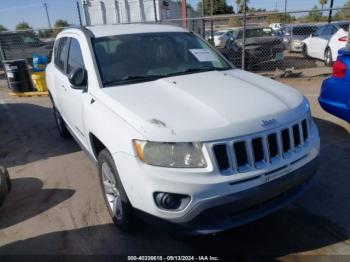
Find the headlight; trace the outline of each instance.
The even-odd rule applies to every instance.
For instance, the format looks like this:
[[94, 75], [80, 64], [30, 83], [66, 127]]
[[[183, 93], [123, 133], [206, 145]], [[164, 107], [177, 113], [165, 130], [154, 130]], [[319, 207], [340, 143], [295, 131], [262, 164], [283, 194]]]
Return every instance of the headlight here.
[[182, 168], [203, 168], [207, 166], [205, 159], [202, 152], [203, 144], [201, 143], [176, 143], [154, 142], [146, 141], [134, 140], [134, 144], [136, 149], [137, 154], [140, 160], [150, 165], [165, 167]]

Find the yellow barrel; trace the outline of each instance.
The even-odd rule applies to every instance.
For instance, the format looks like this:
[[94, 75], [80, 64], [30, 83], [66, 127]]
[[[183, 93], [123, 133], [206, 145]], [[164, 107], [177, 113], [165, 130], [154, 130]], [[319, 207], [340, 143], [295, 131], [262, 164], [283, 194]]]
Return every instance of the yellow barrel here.
[[31, 76], [35, 87], [39, 92], [43, 92], [48, 90], [47, 87], [45, 77], [45, 72], [33, 72]]

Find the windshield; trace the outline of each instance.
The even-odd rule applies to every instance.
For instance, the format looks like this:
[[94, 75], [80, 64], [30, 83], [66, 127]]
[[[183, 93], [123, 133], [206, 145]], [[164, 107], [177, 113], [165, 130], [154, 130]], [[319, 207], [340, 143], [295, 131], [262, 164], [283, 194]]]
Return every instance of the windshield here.
[[305, 26], [301, 27], [293, 27], [293, 34], [296, 35], [310, 35], [310, 34], [315, 32], [317, 28], [318, 27], [312, 26]]
[[[270, 28], [252, 28], [250, 29], [246, 29], [245, 36], [246, 38], [259, 37], [269, 36], [273, 36], [273, 30]], [[242, 30], [240, 30], [238, 37], [238, 39], [241, 39], [243, 36]]]
[[215, 36], [219, 36], [223, 35], [228, 31], [217, 31], [216, 33], [215, 31], [213, 35]]
[[146, 33], [114, 36], [98, 38], [94, 39], [94, 48], [102, 81], [104, 86], [108, 86], [155, 80], [163, 77], [200, 72], [216, 70], [227, 70], [232, 68], [225, 60], [209, 47], [207, 43], [191, 33], [175, 32], [177, 33]]

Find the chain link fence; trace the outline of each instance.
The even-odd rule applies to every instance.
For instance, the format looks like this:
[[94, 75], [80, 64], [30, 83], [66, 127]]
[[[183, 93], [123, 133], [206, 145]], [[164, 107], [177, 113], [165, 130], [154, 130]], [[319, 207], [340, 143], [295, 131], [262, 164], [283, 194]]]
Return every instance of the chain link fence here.
[[[331, 74], [332, 70], [331, 66], [336, 59], [338, 50], [346, 46], [348, 41], [350, 19], [344, 19], [344, 16], [337, 15], [328, 22], [328, 16], [321, 14], [327, 14], [331, 9], [313, 10], [286, 12], [265, 12], [245, 13], [230, 15], [222, 15], [162, 21], [164, 23], [175, 23], [186, 27], [190, 30], [199, 34], [214, 46], [238, 68], [266, 75], [274, 78], [327, 76]], [[350, 14], [350, 8], [333, 8], [333, 12]], [[310, 15], [319, 15], [318, 22], [310, 22]]]
[[[330, 21], [321, 17], [318, 22], [307, 22], [312, 10], [293, 12], [264, 12], [242, 13], [231, 15], [206, 16], [183, 19], [170, 19], [157, 22], [160, 23], [173, 24], [185, 27], [200, 35], [208, 41], [238, 68], [252, 71], [275, 78], [282, 77], [306, 77], [322, 75], [326, 76], [330, 74], [332, 62], [336, 59], [338, 50], [347, 44], [350, 20]], [[30, 65], [35, 54], [51, 57], [55, 37], [62, 28], [41, 29], [18, 31], [6, 31], [0, 33], [0, 60], [26, 59]], [[337, 12], [350, 12], [347, 8], [336, 8]], [[327, 13], [330, 9], [324, 9], [323, 13]]]

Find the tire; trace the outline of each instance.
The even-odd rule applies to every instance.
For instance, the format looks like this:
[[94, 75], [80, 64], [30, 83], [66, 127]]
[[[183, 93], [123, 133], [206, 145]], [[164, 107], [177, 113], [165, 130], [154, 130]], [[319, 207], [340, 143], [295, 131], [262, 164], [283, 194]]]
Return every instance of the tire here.
[[99, 154], [98, 159], [98, 169], [100, 180], [101, 187], [106, 205], [109, 212], [115, 225], [124, 231], [130, 232], [137, 228], [138, 224], [135, 213], [129, 201], [120, 179], [113, 159], [111, 155], [107, 149], [103, 149]]
[[0, 166], [0, 207], [2, 206], [4, 202], [7, 195], [11, 188], [11, 183], [8, 172], [7, 171], [4, 167]]
[[53, 108], [56, 125], [59, 133], [61, 137], [66, 139], [71, 137], [71, 136], [66, 126], [66, 124], [61, 116], [60, 112], [58, 110], [54, 104], [53, 107]]
[[324, 57], [324, 62], [325, 66], [331, 67], [333, 65], [332, 54], [331, 50], [329, 47], [325, 50]]
[[304, 58], [308, 58], [309, 56], [308, 55], [308, 51], [307, 46], [305, 43], [302, 48], [302, 54]]

